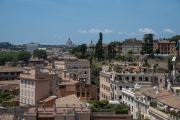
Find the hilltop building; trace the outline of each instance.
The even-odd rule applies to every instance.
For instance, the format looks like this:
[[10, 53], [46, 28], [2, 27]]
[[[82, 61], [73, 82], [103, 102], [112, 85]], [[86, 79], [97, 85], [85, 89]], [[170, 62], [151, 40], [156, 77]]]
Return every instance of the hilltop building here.
[[88, 46], [88, 50], [91, 50], [95, 52], [96, 45], [94, 44], [92, 40], [91, 41]]
[[30, 42], [32, 43], [27, 43], [26, 48], [27, 46], [27, 51], [31, 53], [31, 55], [34, 51], [35, 50], [39, 48], [39, 44], [38, 43]]
[[76, 46], [70, 39], [69, 37], [68, 40], [66, 42], [66, 47], [75, 47]]

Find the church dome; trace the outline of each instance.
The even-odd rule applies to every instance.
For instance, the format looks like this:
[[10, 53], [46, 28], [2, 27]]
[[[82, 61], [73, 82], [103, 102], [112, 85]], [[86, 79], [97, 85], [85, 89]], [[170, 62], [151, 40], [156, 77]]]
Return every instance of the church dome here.
[[92, 39], [90, 43], [89, 42], [89, 47], [95, 47], [94, 42], [93, 44]]
[[66, 46], [72, 46], [72, 42], [69, 37], [68, 40], [66, 42]]

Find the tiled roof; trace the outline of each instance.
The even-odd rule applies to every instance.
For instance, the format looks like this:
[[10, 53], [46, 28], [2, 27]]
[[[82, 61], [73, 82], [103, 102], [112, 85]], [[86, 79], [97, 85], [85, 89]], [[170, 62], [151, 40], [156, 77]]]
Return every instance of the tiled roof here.
[[0, 115], [0, 120], [14, 120], [14, 115], [7, 114], [4, 114]]
[[169, 92], [164, 90], [156, 89], [148, 89], [150, 90], [142, 91], [142, 94], [146, 95], [153, 98], [157, 98], [166, 96], [171, 95], [173, 94]]
[[71, 95], [64, 97], [56, 99], [56, 103], [55, 101], [56, 107], [66, 107], [67, 104], [68, 106], [69, 107], [80, 107], [82, 104], [82, 107], [86, 106], [79, 100], [75, 94], [74, 94], [72, 95]]
[[23, 68], [13, 67], [0, 66], [0, 72], [23, 72]]
[[164, 97], [162, 99], [158, 99], [158, 101], [166, 105], [170, 106], [174, 108], [180, 109], [180, 97], [172, 95]]
[[40, 102], [46, 102], [50, 101], [57, 98], [55, 97], [57, 96], [50, 96], [46, 98], [43, 100], [38, 101]]

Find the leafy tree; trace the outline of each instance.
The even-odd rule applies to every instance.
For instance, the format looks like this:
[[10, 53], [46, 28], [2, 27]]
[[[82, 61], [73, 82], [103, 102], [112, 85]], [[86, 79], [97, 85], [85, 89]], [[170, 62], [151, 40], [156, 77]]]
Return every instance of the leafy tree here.
[[119, 54], [117, 55], [116, 56], [114, 59], [120, 61], [118, 60], [122, 60], [122, 56]]
[[153, 50], [153, 40], [154, 34], [144, 34], [143, 41], [144, 39], [143, 50], [145, 54], [149, 54], [149, 56], [152, 52]]
[[133, 54], [133, 52], [134, 51], [130, 50], [129, 49], [128, 54]]
[[156, 57], [154, 55], [154, 51], [152, 51], [150, 55], [151, 59], [152, 58]]
[[28, 62], [28, 61], [31, 57], [31, 53], [23, 50], [21, 52], [20, 50], [17, 54], [17, 60], [19, 61], [23, 61]]
[[79, 45], [75, 47], [71, 50], [72, 55], [73, 54], [76, 52], [81, 52], [81, 46]]
[[95, 49], [96, 56], [98, 59], [98, 61], [103, 59], [103, 55], [102, 42], [103, 36], [101, 32], [99, 34], [99, 39], [96, 45], [96, 51]]
[[81, 46], [81, 50], [80, 48], [82, 55], [83, 60], [84, 58], [84, 54], [85, 54], [87, 49], [87, 45], [86, 44], [82, 44]]
[[91, 76], [91, 84], [93, 84], [99, 86], [99, 73], [102, 69], [96, 65], [92, 64], [91, 67], [91, 72], [90, 70]]
[[140, 51], [141, 56], [142, 55], [144, 55], [144, 50], [142, 48]]
[[158, 55], [159, 53], [160, 55], [160, 49], [156, 49], [155, 53]]
[[47, 57], [46, 51], [44, 50], [40, 50], [36, 49], [35, 51], [34, 49], [33, 56], [34, 57], [38, 57], [40, 59], [46, 59]]
[[180, 41], [180, 35], [176, 35], [169, 39], [171, 41], [176, 41], [176, 44], [179, 39]]
[[83, 58], [82, 53], [83, 52], [75, 52], [74, 54], [78, 59], [82, 59]]

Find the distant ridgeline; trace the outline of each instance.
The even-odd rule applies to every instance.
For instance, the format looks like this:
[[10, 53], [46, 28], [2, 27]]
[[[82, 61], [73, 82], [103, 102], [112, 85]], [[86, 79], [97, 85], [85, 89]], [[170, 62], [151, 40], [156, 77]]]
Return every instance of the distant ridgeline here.
[[11, 44], [8, 42], [0, 42], [0, 49], [4, 49], [17, 50], [22, 50], [26, 49], [26, 47], [22, 45], [15, 45]]

